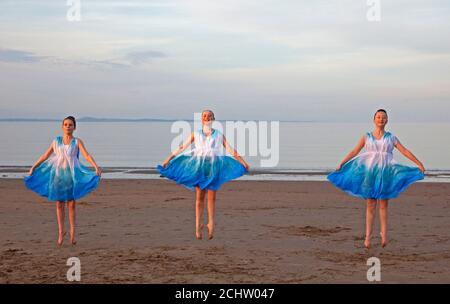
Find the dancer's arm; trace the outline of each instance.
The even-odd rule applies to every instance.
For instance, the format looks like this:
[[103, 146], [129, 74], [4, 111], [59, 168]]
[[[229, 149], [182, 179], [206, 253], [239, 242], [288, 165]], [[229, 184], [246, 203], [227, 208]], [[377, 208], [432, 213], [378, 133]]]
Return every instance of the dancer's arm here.
[[101, 174], [101, 170], [98, 166], [93, 158], [87, 151], [81, 139], [78, 139], [78, 145], [79, 149], [86, 160], [94, 167], [96, 171], [96, 175], [100, 176]]
[[30, 169], [28, 173], [30, 175], [32, 175], [34, 170], [41, 164], [50, 157], [50, 156], [53, 152], [53, 141], [52, 143], [45, 153], [42, 155]]
[[337, 165], [336, 171], [339, 171], [344, 164], [354, 157], [359, 154], [360, 150], [361, 151], [365, 144], [365, 136], [362, 136], [361, 138], [354, 149], [344, 158], [338, 166]]
[[247, 171], [249, 170], [249, 166], [237, 152], [237, 151], [230, 146], [227, 141], [224, 135], [223, 137], [223, 145], [226, 149], [230, 155], [231, 155], [235, 158], [244, 166]]
[[417, 164], [417, 165], [423, 174], [425, 171], [425, 169], [422, 163], [416, 158], [412, 152], [411, 152], [405, 147], [401, 144], [399, 140], [397, 140], [395, 146], [403, 155], [412, 161]]
[[177, 150], [170, 154], [168, 158], [163, 162], [162, 167], [164, 167], [165, 168], [170, 161], [176, 156], [190, 146], [194, 140], [194, 133], [191, 133], [191, 135], [183, 144], [179, 146]]

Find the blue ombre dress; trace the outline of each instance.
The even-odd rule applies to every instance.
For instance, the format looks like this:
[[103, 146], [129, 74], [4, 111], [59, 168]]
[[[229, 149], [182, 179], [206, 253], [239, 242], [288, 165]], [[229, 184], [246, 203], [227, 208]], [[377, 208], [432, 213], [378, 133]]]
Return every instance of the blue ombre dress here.
[[365, 151], [344, 164], [339, 171], [335, 171], [328, 175], [328, 180], [342, 190], [354, 196], [366, 199], [391, 199], [396, 197], [414, 182], [424, 178], [424, 174], [418, 168], [406, 166], [397, 163], [393, 158], [393, 150], [397, 142], [397, 137], [386, 131], [382, 138], [378, 140], [373, 137], [372, 133], [368, 132], [365, 137]]
[[52, 143], [54, 153], [45, 161], [34, 170], [32, 175], [24, 177], [24, 182], [27, 187], [35, 192], [51, 201], [67, 201], [79, 199], [95, 189], [98, 185], [100, 178], [95, 172], [82, 165], [79, 159], [78, 139], [73, 138], [69, 145], [64, 145], [62, 137], [58, 136]]
[[203, 189], [218, 190], [223, 183], [238, 178], [247, 172], [244, 166], [234, 158], [225, 154], [223, 144], [223, 134], [214, 128], [210, 136], [205, 136], [202, 129], [194, 132], [194, 148], [187, 152], [179, 155], [172, 159], [165, 168], [160, 165], [156, 166], [162, 177], [166, 177], [186, 187], [193, 191], [197, 186]]

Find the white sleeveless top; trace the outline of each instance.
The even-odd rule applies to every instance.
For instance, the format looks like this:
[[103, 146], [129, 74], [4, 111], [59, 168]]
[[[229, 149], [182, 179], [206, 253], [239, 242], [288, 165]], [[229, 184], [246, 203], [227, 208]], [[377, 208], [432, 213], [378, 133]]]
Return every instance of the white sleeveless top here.
[[223, 134], [216, 129], [212, 129], [212, 133], [208, 136], [203, 133], [203, 129], [198, 129], [194, 134], [194, 143], [195, 147], [192, 150], [192, 154], [196, 156], [205, 157], [224, 156], [223, 138]]
[[65, 168], [72, 168], [78, 164], [79, 160], [78, 138], [73, 137], [71, 141], [68, 145], [64, 144], [61, 136], [57, 136], [53, 142], [53, 147], [54, 153], [50, 161], [58, 168], [64, 169]]
[[366, 152], [375, 153], [385, 153], [392, 154], [395, 146], [398, 140], [396, 136], [393, 135], [389, 132], [385, 132], [382, 138], [378, 140], [373, 136], [371, 132], [367, 132], [366, 137], [365, 146], [365, 150]]
[[371, 132], [367, 132], [366, 136], [364, 149], [364, 153], [360, 154], [359, 158], [362, 160], [370, 167], [375, 164], [381, 164], [383, 165], [391, 163], [395, 163], [395, 160], [393, 158], [393, 151], [398, 140], [396, 136], [386, 131], [381, 139], [377, 139], [373, 136]]

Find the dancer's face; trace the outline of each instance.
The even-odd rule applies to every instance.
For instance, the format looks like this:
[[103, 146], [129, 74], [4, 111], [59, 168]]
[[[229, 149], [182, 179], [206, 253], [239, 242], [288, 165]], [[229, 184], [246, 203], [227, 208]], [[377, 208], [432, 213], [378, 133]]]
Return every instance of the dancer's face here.
[[69, 119], [63, 120], [62, 127], [64, 134], [68, 135], [72, 135], [75, 128], [73, 121]]
[[382, 112], [378, 112], [375, 114], [374, 121], [375, 126], [382, 128], [384, 128], [388, 122], [388, 118], [386, 114], [387, 113]]
[[208, 111], [204, 111], [202, 114], [202, 124], [205, 125], [211, 125], [214, 119], [214, 117], [212, 113]]

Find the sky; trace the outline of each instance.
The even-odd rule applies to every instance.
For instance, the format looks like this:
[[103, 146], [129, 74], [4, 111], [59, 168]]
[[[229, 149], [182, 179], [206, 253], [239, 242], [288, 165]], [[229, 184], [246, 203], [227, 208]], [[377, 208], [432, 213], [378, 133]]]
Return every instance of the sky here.
[[368, 121], [378, 107], [388, 109], [391, 119], [401, 122], [450, 122], [450, 2], [446, 0], [380, 0], [380, 18], [378, 22], [368, 21], [367, 14], [374, 7], [367, 4], [371, 0], [312, 1], [290, 0], [152, 0], [145, 1], [80, 0], [80, 21], [68, 21], [68, 0], [14, 1], [0, 0], [0, 118], [60, 118], [68, 115], [117, 118], [163, 118], [168, 119], [193, 118], [193, 113], [206, 108], [213, 109], [218, 119], [239, 120]]

